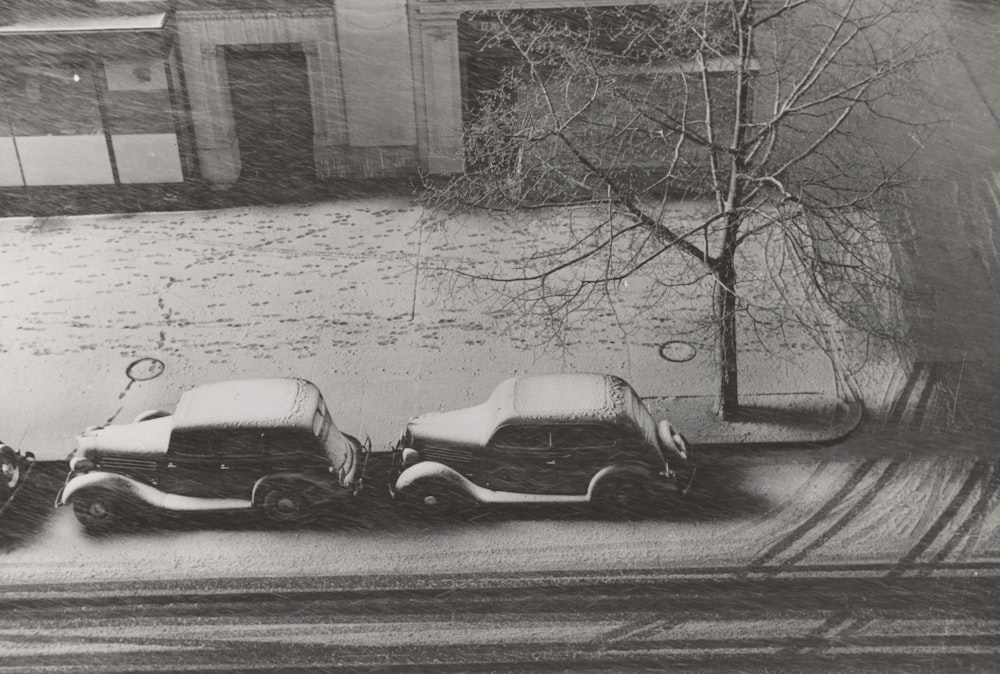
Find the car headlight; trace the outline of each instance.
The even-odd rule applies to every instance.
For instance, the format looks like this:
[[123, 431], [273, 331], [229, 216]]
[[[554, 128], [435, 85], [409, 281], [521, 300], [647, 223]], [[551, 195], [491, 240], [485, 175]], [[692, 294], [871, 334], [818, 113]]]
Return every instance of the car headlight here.
[[417, 463], [421, 460], [420, 452], [412, 448], [407, 447], [402, 450], [401, 457], [401, 462], [403, 467], [407, 467]]
[[91, 460], [82, 456], [73, 456], [69, 462], [69, 467], [72, 472], [86, 472], [94, 469], [98, 466]]

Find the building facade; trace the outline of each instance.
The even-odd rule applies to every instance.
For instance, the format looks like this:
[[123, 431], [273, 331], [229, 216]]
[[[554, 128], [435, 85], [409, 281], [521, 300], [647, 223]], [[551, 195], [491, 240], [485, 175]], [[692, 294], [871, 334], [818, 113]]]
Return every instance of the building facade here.
[[14, 14], [16, 4], [0, 27], [0, 55], [5, 65], [0, 82], [0, 186], [32, 187], [58, 185], [126, 184], [182, 181], [184, 177], [179, 112], [182, 108], [177, 64], [170, 38], [169, 12], [156, 4], [141, 12], [114, 14], [65, 13], [54, 17], [41, 17], [36, 13]]
[[[61, 186], [200, 185], [221, 191], [244, 181], [323, 180], [456, 172], [463, 169], [462, 119], [468, 79], [474, 58], [459, 29], [472, 11], [513, 8], [510, 0], [123, 0], [12, 0], [0, 13], [0, 56], [6, 64], [0, 83], [0, 190]], [[523, 0], [512, 4], [521, 9], [566, 7], [565, 0]], [[573, 6], [611, 4], [587, 0], [575, 0]]]

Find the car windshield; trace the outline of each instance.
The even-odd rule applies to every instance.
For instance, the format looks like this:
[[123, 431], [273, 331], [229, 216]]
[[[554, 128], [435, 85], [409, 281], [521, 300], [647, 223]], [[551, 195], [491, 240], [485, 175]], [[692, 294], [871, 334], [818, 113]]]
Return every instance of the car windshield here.
[[353, 447], [349, 440], [337, 429], [333, 422], [332, 417], [322, 397], [321, 396], [315, 415], [313, 425], [313, 431], [324, 447], [331, 463], [335, 469], [340, 470], [349, 462], [353, 455]]

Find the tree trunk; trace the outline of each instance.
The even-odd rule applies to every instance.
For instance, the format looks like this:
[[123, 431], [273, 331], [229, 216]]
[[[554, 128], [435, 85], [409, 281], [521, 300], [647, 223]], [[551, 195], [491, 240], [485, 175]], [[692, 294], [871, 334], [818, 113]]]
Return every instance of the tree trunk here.
[[739, 410], [738, 364], [736, 313], [736, 274], [733, 262], [727, 262], [720, 265], [715, 272], [714, 308], [717, 332], [717, 356], [719, 372], [716, 412], [722, 420], [729, 421], [737, 417]]

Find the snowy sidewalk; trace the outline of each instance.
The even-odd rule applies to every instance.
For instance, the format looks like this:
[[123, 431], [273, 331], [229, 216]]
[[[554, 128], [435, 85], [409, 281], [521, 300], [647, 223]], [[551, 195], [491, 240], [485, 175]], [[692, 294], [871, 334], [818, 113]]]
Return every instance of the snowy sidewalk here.
[[755, 446], [772, 447], [785, 445], [796, 446], [826, 444], [845, 438], [856, 429], [861, 420], [863, 410], [860, 404], [847, 404], [827, 394], [808, 393], [747, 395], [742, 397], [740, 419], [722, 422], [714, 412], [714, 398], [708, 396], [664, 397], [645, 399], [646, 404], [657, 419], [669, 419], [686, 437], [691, 444], [698, 446]]
[[[392, 443], [410, 415], [477, 404], [502, 380], [517, 374], [594, 371], [620, 375], [645, 398], [670, 399], [671, 417], [694, 443], [750, 441], [756, 436], [790, 442], [839, 429], [828, 421], [835, 401], [832, 372], [825, 356], [805, 340], [777, 354], [746, 339], [741, 346], [742, 397], [760, 413], [774, 406], [788, 413], [764, 422], [718, 425], [701, 399], [715, 390], [711, 344], [692, 334], [691, 325], [710, 305], [700, 296], [641, 312], [646, 292], [641, 283], [624, 284], [615, 291], [615, 312], [592, 315], [570, 332], [562, 349], [541, 345], [531, 333], [504, 331], [504, 314], [490, 290], [447, 287], [448, 275], [431, 275], [431, 267], [511, 260], [538, 250], [540, 230], [513, 230], [494, 220], [466, 218], [448, 232], [429, 232], [421, 226], [422, 210], [401, 196], [350, 201], [244, 207], [204, 211], [0, 220], [0, 369], [9, 385], [0, 390], [0, 438], [44, 460], [64, 459], [80, 429], [112, 419], [121, 423], [150, 408], [172, 409], [181, 392], [201, 383], [245, 377], [300, 376], [313, 380], [328, 398], [339, 426], [351, 433], [370, 436], [376, 449]], [[156, 358], [165, 365], [162, 377], [130, 384], [125, 367], [138, 358]], [[662, 355], [664, 343], [689, 343], [688, 360], [670, 361]], [[824, 403], [803, 406], [801, 391]]]

